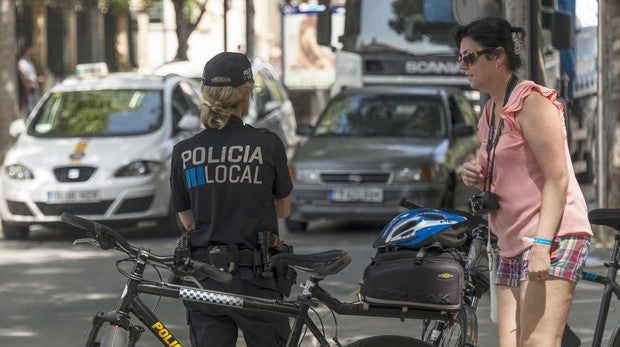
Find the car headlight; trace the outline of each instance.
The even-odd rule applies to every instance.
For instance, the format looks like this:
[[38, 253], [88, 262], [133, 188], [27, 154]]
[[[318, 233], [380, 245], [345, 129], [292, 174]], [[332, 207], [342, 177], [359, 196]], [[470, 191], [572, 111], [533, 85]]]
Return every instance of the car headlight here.
[[157, 171], [160, 166], [160, 162], [150, 161], [141, 160], [132, 162], [122, 167], [117, 170], [114, 176], [119, 177], [142, 176], [151, 174]]
[[320, 175], [318, 171], [319, 170], [296, 169], [292, 166], [289, 170], [292, 180], [297, 182], [304, 183], [320, 183]]
[[34, 179], [34, 174], [33, 176], [32, 171], [25, 166], [20, 164], [13, 164], [6, 167], [6, 172], [8, 176], [12, 179], [21, 180], [29, 180]]
[[404, 168], [400, 170], [395, 172], [394, 177], [394, 182], [404, 183], [415, 182], [429, 182], [434, 180], [437, 178], [439, 170], [435, 167], [423, 167], [421, 168]]

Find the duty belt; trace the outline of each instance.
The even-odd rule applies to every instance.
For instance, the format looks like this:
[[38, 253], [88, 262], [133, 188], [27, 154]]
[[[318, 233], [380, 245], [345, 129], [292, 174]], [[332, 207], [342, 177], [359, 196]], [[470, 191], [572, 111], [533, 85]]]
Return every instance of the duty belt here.
[[270, 249], [280, 252], [285, 248], [277, 234], [266, 232], [258, 232], [258, 238], [260, 249], [251, 250], [249, 249], [239, 249], [237, 245], [222, 245], [210, 246], [206, 248], [196, 248], [192, 249], [192, 256], [208, 262], [216, 267], [228, 272], [232, 272], [239, 267], [252, 267], [255, 273], [263, 277], [270, 277], [274, 275], [270, 265], [271, 254]]
[[235, 245], [219, 245], [217, 246], [211, 246], [207, 248], [200, 248], [193, 250], [192, 256], [197, 258], [206, 260], [207, 262], [224, 271], [232, 272], [239, 267], [248, 267], [253, 268], [254, 272], [264, 277], [269, 275], [265, 273], [264, 269], [265, 265], [269, 266], [269, 259], [264, 260], [260, 251], [258, 250], [240, 249]]

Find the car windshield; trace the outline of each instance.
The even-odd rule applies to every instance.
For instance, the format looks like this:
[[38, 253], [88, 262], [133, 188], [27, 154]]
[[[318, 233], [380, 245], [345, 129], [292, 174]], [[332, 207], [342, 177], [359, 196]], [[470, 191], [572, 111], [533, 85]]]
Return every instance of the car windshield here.
[[438, 97], [401, 94], [379, 95], [375, 94], [354, 94], [335, 98], [324, 111], [315, 129], [315, 136], [327, 135], [348, 136], [379, 136], [437, 138], [446, 137], [446, 121], [445, 112], [440, 99]]
[[347, 21], [342, 41], [344, 45], [343, 49], [347, 51], [369, 53], [390, 52], [395, 53], [400, 52], [415, 55], [435, 54], [442, 55], [451, 55], [455, 54], [454, 42], [451, 36], [451, 30], [458, 24], [453, 15], [453, 1], [449, 0], [394, 0], [388, 1], [362, 0], [346, 2], [353, 15], [348, 15], [350, 10], [347, 10]]
[[160, 128], [162, 121], [162, 101], [161, 90], [128, 90], [97, 90], [62, 92], [55, 92], [50, 95], [38, 112], [28, 132], [33, 136], [46, 137], [117, 136], [142, 134], [154, 131]]

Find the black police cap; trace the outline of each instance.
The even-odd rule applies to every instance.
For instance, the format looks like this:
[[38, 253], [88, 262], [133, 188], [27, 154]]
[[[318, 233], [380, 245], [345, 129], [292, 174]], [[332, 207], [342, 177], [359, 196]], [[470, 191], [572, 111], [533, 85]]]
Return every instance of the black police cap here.
[[232, 52], [222, 52], [213, 57], [205, 64], [203, 72], [203, 85], [209, 86], [224, 87], [228, 86], [233, 87], [237, 87], [247, 82], [253, 82], [253, 78], [251, 64], [249, 60], [244, 54]]

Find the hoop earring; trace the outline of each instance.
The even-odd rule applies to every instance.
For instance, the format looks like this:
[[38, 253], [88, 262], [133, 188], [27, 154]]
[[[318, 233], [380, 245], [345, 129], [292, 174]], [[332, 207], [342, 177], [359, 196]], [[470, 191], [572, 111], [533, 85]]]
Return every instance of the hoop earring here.
[[500, 68], [499, 64], [496, 64], [496, 70], [498, 70], [499, 72]]

